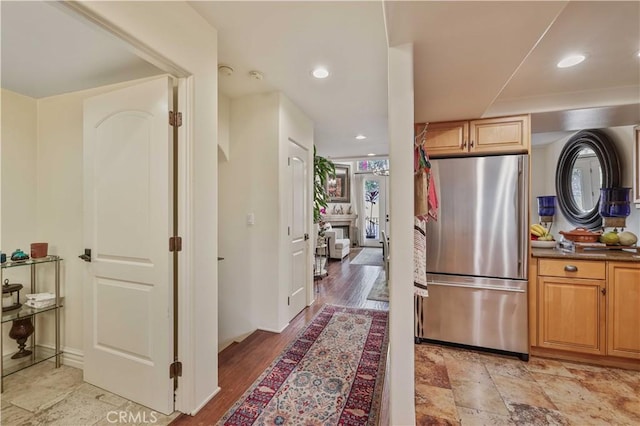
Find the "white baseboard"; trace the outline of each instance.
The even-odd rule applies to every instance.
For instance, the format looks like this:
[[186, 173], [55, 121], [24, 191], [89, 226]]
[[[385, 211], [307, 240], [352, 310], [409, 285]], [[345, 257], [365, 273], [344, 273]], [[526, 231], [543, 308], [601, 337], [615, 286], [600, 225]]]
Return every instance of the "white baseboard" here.
[[224, 342], [219, 342], [218, 347], [218, 353], [222, 352], [223, 350], [229, 346], [234, 343], [239, 343], [246, 339], [249, 336], [257, 330], [253, 330], [251, 331], [231, 339], [229, 339]]
[[[61, 359], [61, 363], [64, 365], [76, 368], [83, 370], [84, 362], [84, 356], [83, 351], [73, 348], [63, 347], [62, 350], [63, 353]], [[39, 344], [39, 346], [45, 347], [53, 350], [55, 349], [54, 345], [44, 344]]]
[[278, 334], [285, 330], [289, 323], [286, 323], [282, 328], [278, 330], [264, 327], [259, 327], [256, 329], [269, 332], [278, 333]]
[[209, 396], [197, 407], [189, 414], [192, 416], [196, 415], [204, 406], [220, 392], [221, 388], [217, 387], [215, 391]]

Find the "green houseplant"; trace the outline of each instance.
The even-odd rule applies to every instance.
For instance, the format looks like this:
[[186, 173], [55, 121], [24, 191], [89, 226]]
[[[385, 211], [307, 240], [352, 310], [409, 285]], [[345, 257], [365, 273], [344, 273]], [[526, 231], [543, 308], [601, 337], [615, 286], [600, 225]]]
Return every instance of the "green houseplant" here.
[[321, 219], [321, 210], [328, 208], [329, 196], [326, 190], [326, 185], [329, 178], [331, 177], [335, 178], [335, 164], [330, 160], [324, 157], [317, 155], [315, 144], [314, 147], [314, 192], [313, 217], [314, 223], [319, 223]]

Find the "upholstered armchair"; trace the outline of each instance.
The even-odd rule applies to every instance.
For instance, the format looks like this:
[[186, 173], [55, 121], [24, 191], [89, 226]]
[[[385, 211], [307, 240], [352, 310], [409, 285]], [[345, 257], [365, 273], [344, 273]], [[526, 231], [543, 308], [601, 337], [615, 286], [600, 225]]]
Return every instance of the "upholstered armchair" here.
[[350, 247], [351, 243], [349, 239], [344, 237], [342, 229], [332, 228], [332, 229], [325, 231], [325, 235], [329, 249], [329, 257], [335, 259], [342, 259], [347, 256], [350, 252]]

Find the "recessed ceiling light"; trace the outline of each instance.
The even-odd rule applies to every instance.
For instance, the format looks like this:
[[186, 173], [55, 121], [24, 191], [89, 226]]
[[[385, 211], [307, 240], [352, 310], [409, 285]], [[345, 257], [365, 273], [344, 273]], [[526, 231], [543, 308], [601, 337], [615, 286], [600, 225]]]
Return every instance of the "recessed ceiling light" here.
[[365, 135], [359, 134], [356, 137], [355, 135], [355, 139], [359, 140], [363, 140], [367, 138]]
[[638, 51], [637, 56], [640, 57], [640, 51]]
[[377, 154], [373, 153], [368, 153], [367, 156], [374, 156]]
[[557, 63], [557, 67], [560, 68], [565, 68], [574, 66], [584, 61], [585, 60], [585, 56], [580, 54], [573, 54], [575, 55], [570, 55], [564, 58], [559, 62]]
[[315, 78], [322, 79], [323, 79], [329, 76], [329, 71], [325, 68], [321, 67], [317, 67], [319, 68], [315, 68], [312, 72], [312, 74]]

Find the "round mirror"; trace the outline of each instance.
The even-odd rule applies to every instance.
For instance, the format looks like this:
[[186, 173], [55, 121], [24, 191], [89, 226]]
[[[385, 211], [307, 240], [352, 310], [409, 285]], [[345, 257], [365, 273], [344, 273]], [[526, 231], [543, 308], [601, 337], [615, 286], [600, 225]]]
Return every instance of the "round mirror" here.
[[602, 220], [598, 211], [599, 205], [600, 187], [619, 187], [620, 175], [620, 170], [618, 158], [613, 142], [602, 132], [598, 130], [585, 130], [577, 133], [568, 141], [561, 151], [556, 170], [556, 189], [559, 208], [567, 219], [575, 225], [591, 229], [601, 227]]
[[571, 188], [574, 202], [576, 206], [581, 212], [586, 213], [593, 209], [596, 206], [602, 185], [602, 169], [599, 161], [594, 151], [590, 148], [585, 148], [579, 151], [572, 168], [571, 175]]

